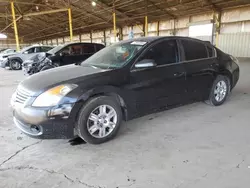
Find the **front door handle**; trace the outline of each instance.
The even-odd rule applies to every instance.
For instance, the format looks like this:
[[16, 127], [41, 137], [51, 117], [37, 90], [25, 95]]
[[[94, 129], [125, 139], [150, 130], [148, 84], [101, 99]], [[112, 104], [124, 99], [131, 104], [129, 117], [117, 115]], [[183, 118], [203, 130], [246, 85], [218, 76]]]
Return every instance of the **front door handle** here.
[[180, 77], [186, 74], [184, 73], [186, 72], [176, 72], [178, 73], [174, 73], [174, 77]]

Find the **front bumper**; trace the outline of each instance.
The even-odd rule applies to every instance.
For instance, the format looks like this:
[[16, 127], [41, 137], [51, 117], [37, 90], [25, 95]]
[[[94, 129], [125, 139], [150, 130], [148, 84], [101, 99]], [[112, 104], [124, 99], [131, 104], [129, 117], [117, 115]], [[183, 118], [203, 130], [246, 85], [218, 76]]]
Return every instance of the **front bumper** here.
[[0, 67], [5, 68], [8, 61], [7, 59], [5, 60], [0, 60]]
[[47, 108], [37, 108], [30, 106], [24, 106], [17, 104], [12, 103], [13, 119], [16, 126], [23, 132], [31, 137], [35, 138], [46, 139], [68, 139], [74, 137], [74, 122], [69, 116], [71, 111], [73, 107], [73, 104], [67, 104], [59, 107]]

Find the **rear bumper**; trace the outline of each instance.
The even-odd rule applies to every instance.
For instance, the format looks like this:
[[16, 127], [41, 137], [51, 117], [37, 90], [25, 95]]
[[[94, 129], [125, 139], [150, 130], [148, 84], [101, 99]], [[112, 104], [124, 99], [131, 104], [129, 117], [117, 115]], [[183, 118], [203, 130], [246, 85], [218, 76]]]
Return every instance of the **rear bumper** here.
[[240, 74], [240, 70], [238, 65], [237, 64], [237, 68], [235, 68], [232, 74], [232, 88], [230, 89], [233, 89], [236, 85], [239, 80]]
[[69, 104], [65, 106], [54, 108], [35, 108], [30, 106], [28, 107], [24, 107], [12, 106], [13, 112], [13, 119], [15, 124], [21, 131], [29, 136], [34, 138], [45, 139], [69, 139], [74, 137], [74, 123], [69, 116], [69, 114], [72, 110], [73, 104]]

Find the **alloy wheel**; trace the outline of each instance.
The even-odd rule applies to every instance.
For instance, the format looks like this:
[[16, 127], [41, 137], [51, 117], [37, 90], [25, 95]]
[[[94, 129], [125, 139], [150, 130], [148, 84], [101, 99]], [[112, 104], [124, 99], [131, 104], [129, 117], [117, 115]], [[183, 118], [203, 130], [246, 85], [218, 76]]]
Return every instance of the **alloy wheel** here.
[[223, 101], [225, 99], [227, 92], [227, 85], [225, 81], [223, 80], [219, 81], [216, 85], [216, 86], [214, 90], [214, 96], [216, 101], [219, 102]]
[[87, 125], [87, 129], [88, 131], [91, 135], [92, 136], [96, 138], [104, 138], [109, 135], [113, 131], [117, 124], [117, 113], [114, 108], [108, 105], [100, 105], [91, 112], [88, 118]]
[[16, 69], [14, 70], [19, 70], [21, 67], [20, 63], [17, 61], [13, 61], [12, 64], [12, 68]]

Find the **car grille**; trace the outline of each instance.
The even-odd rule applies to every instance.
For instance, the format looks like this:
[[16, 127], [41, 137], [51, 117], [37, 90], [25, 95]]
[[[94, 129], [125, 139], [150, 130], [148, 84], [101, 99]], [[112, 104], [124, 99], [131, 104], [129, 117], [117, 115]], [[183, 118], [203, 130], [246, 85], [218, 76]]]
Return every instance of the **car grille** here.
[[16, 92], [15, 101], [16, 102], [22, 104], [23, 104], [27, 101], [30, 96], [30, 93], [26, 90], [22, 88], [18, 88]]

